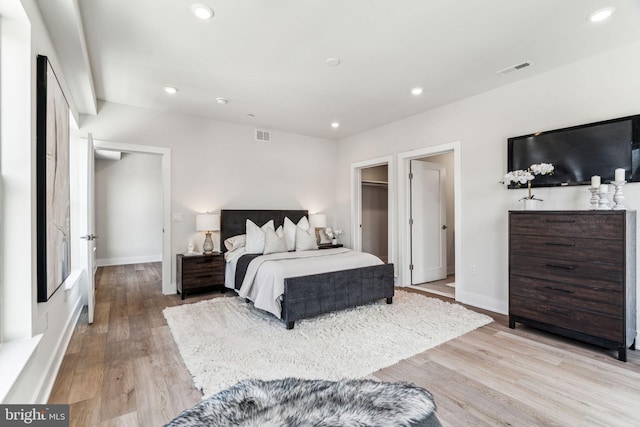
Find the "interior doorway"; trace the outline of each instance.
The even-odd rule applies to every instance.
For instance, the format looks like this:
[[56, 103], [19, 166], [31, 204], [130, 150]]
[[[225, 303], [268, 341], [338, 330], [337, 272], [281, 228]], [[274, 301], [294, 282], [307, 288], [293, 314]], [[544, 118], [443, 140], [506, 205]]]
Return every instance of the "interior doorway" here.
[[361, 209], [362, 219], [361, 223], [362, 231], [362, 251], [374, 254], [380, 258], [383, 262], [388, 263], [388, 209], [389, 205], [388, 196], [388, 165], [382, 165], [361, 169]]
[[460, 162], [459, 143], [451, 143], [430, 148], [399, 154], [400, 206], [399, 218], [401, 247], [399, 257], [401, 280], [407, 286], [455, 299], [456, 289], [460, 287], [462, 276], [455, 277], [461, 250], [460, 238], [460, 199], [459, 166]]
[[153, 154], [161, 156], [162, 206], [162, 293], [166, 295], [177, 293], [176, 283], [171, 281], [173, 264], [171, 256], [171, 179], [171, 151], [169, 148], [102, 141], [94, 140], [94, 149], [109, 152]]
[[396, 206], [394, 202], [396, 196], [395, 183], [395, 171], [391, 156], [379, 158], [351, 164], [351, 219], [350, 238], [352, 250], [374, 253], [386, 263], [396, 263], [396, 253], [397, 249], [395, 228], [393, 226], [396, 216]]

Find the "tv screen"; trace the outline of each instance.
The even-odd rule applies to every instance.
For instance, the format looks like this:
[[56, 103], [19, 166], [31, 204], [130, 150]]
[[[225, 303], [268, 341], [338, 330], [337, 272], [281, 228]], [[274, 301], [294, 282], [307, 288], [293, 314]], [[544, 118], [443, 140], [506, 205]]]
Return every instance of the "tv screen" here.
[[599, 175], [603, 183], [613, 181], [616, 168], [624, 168], [626, 180], [630, 182], [640, 182], [640, 115], [616, 119], [511, 138], [508, 139], [508, 171], [526, 169], [533, 164], [550, 163], [554, 165], [554, 173], [550, 175], [537, 175], [532, 182], [532, 187], [540, 187], [590, 184], [592, 176]]

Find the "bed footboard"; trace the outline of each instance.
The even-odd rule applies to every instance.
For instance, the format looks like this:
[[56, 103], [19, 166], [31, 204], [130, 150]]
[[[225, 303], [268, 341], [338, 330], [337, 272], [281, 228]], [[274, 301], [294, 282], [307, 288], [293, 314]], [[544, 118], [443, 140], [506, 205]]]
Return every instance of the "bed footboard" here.
[[286, 324], [287, 329], [292, 329], [296, 320], [313, 317], [322, 314], [370, 303], [384, 298], [390, 304], [394, 295], [394, 268], [392, 263], [346, 270], [284, 279], [284, 292], [281, 318]]

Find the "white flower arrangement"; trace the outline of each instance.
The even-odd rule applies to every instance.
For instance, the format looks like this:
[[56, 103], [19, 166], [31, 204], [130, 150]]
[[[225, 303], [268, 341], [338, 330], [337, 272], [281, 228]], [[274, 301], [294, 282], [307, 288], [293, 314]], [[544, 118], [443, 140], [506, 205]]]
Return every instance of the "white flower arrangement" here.
[[504, 177], [501, 183], [508, 185], [513, 183], [518, 188], [527, 183], [528, 191], [528, 195], [525, 199], [534, 199], [534, 197], [531, 193], [531, 182], [535, 177], [537, 175], [544, 175], [553, 174], [554, 166], [549, 163], [532, 164], [527, 170], [516, 170], [508, 172]]
[[331, 240], [336, 239], [340, 236], [344, 234], [343, 230], [338, 229], [334, 229], [327, 227], [329, 228], [325, 228], [325, 233]]

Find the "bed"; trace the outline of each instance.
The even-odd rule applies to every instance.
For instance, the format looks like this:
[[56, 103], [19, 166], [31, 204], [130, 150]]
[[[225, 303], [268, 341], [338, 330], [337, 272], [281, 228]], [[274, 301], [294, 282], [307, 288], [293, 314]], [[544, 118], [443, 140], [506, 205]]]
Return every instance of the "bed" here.
[[[295, 276], [284, 277], [281, 287], [283, 291], [279, 304], [280, 308], [279, 313], [271, 312], [284, 321], [287, 329], [293, 329], [296, 320], [313, 317], [322, 314], [383, 300], [391, 305], [394, 294], [394, 269], [392, 264], [380, 264], [361, 266], [356, 263], [354, 267], [347, 266], [338, 270]], [[307, 210], [222, 210], [220, 220], [221, 243], [231, 237], [245, 234], [247, 218], [260, 226], [270, 220], [274, 221], [275, 229], [284, 223], [286, 217], [295, 223], [308, 214]], [[319, 257], [311, 261], [317, 264], [327, 261], [332, 257], [338, 258], [351, 256], [355, 259], [355, 252], [348, 250], [322, 249], [314, 252]], [[244, 255], [235, 262], [250, 265], [251, 258], [256, 258], [256, 255]], [[235, 274], [235, 267], [231, 270], [228, 262], [226, 275]], [[275, 254], [275, 258], [290, 258], [289, 254]], [[314, 256], [303, 252], [301, 256], [304, 258]], [[223, 243], [221, 250], [225, 253], [227, 249]], [[234, 279], [234, 288], [239, 291]], [[291, 262], [289, 259], [277, 262]]]

